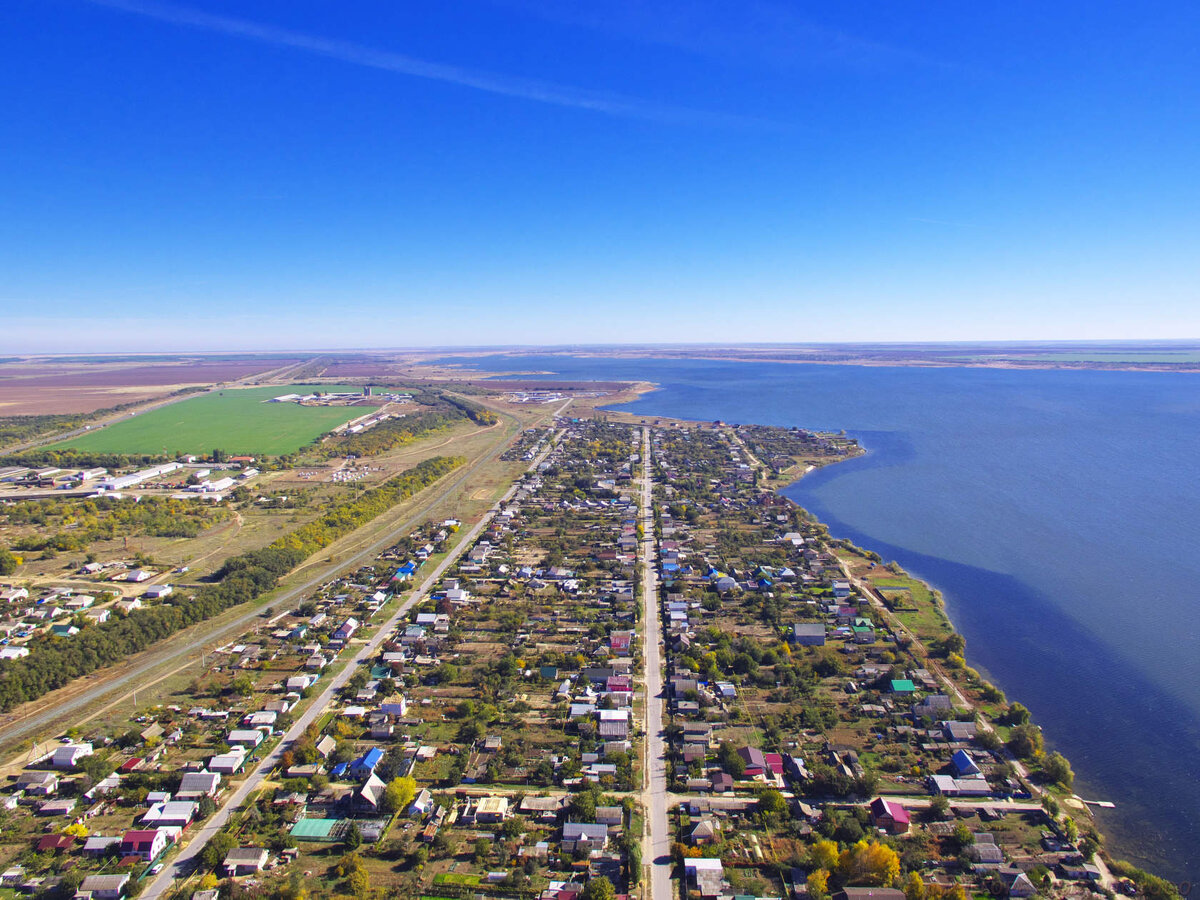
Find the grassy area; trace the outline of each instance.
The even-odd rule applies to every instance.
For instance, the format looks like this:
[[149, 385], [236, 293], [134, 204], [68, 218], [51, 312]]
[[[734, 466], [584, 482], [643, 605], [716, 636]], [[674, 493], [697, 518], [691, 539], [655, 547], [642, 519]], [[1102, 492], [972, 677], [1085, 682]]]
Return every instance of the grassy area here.
[[944, 636], [952, 630], [951, 623], [935, 600], [929, 586], [923, 582], [908, 576], [868, 577], [871, 583], [887, 601], [897, 619], [912, 631], [925, 639]]
[[215, 447], [232, 454], [278, 455], [293, 452], [334, 427], [372, 411], [366, 407], [305, 407], [290, 403], [267, 403], [271, 397], [292, 393], [354, 391], [353, 387], [322, 385], [290, 385], [264, 388], [226, 390], [182, 401], [129, 418], [54, 446], [101, 453], [141, 454], [176, 453], [209, 454]]

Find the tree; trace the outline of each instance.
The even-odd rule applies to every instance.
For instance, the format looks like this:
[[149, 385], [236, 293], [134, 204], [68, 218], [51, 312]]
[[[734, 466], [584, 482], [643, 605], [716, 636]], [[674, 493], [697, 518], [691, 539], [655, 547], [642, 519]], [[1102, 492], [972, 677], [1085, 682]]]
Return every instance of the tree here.
[[1000, 719], [1001, 723], [1014, 726], [1028, 724], [1031, 719], [1031, 715], [1028, 709], [1022, 704], [1018, 702], [1014, 702], [1009, 707], [1005, 714]]
[[416, 780], [410, 776], [400, 776], [391, 780], [386, 787], [383, 798], [383, 810], [387, 813], [392, 814], [402, 811], [408, 807], [416, 793]]
[[942, 639], [940, 643], [942, 652], [944, 656], [957, 655], [961, 656], [965, 650], [965, 637], [955, 632]]
[[950, 808], [950, 804], [948, 798], [942, 794], [938, 794], [931, 800], [929, 809], [934, 816], [938, 819], [944, 819], [948, 813]]
[[821, 900], [828, 895], [828, 886], [829, 872], [822, 868], [813, 870], [808, 876], [806, 882], [809, 895], [816, 900]]
[[1068, 760], [1061, 754], [1057, 752], [1052, 752], [1043, 761], [1043, 770], [1048, 778], [1053, 782], [1059, 784], [1068, 789], [1073, 785], [1074, 774]]
[[362, 868], [357, 868], [348, 875], [347, 882], [351, 894], [357, 898], [363, 898], [370, 892], [370, 883], [369, 876], [366, 870]]
[[1079, 834], [1078, 827], [1072, 817], [1066, 816], [1063, 821], [1063, 834], [1069, 842], [1074, 843], [1078, 838]]
[[899, 877], [900, 866], [898, 854], [889, 847], [876, 841], [869, 843], [864, 839], [839, 855], [838, 873], [843, 883], [887, 886], [891, 884]]
[[237, 846], [236, 837], [225, 831], [220, 831], [207, 844], [201, 854], [202, 861], [209, 869], [215, 869], [224, 859], [227, 854]]
[[480, 838], [475, 841], [473, 853], [475, 863], [480, 866], [489, 858], [492, 848], [492, 841], [486, 838]]
[[346, 847], [352, 850], [358, 848], [362, 843], [362, 833], [356, 822], [352, 822], [346, 832], [343, 841]]
[[960, 821], [955, 824], [951, 835], [951, 839], [959, 852], [963, 851], [975, 842], [975, 838], [969, 827], [963, 822]]
[[615, 889], [611, 881], [607, 877], [601, 876], [589, 880], [582, 893], [582, 900], [615, 900]]
[[1021, 758], [1030, 759], [1040, 756], [1044, 750], [1044, 741], [1041, 729], [1031, 723], [1027, 723], [1013, 728], [1010, 736], [1009, 745], [1010, 750], [1017, 756]]
[[745, 762], [735, 748], [730, 743], [722, 743], [719, 748], [717, 756], [719, 763], [724, 770], [735, 779], [741, 778], [745, 772]]
[[810, 855], [812, 865], [817, 868], [832, 871], [838, 866], [839, 858], [838, 845], [832, 840], [816, 840]]
[[758, 796], [758, 810], [764, 818], [779, 819], [787, 813], [787, 802], [780, 791], [773, 789], [768, 789], [761, 792]]
[[0, 549], [0, 576], [7, 576], [13, 574], [16, 570], [19, 564], [18, 558], [7, 549]]
[[514, 840], [526, 833], [527, 829], [525, 820], [520, 816], [512, 816], [504, 821], [501, 827], [501, 832], [504, 837], [509, 840]]
[[926, 887], [919, 873], [915, 871], [910, 871], [905, 881], [904, 890], [906, 900], [925, 900], [926, 896]]

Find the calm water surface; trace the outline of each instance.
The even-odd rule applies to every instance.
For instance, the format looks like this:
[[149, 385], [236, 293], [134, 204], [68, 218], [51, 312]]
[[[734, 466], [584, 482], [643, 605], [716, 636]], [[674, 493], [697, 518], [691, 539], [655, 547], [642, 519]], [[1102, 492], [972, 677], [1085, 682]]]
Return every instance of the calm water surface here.
[[491, 371], [552, 371], [564, 378], [652, 380], [662, 388], [621, 409], [635, 413], [849, 431], [870, 450], [867, 456], [815, 472], [784, 492], [844, 536], [880, 553], [942, 589], [955, 624], [967, 639], [969, 659], [1032, 710], [1051, 744], [1072, 759], [1081, 797], [1116, 801], [1117, 811], [1102, 813], [1102, 826], [1119, 853], [1178, 881], [1200, 878], [1191, 861], [1200, 845], [1200, 484], [1200, 376], [1183, 374], [861, 367], [533, 356], [445, 360]]

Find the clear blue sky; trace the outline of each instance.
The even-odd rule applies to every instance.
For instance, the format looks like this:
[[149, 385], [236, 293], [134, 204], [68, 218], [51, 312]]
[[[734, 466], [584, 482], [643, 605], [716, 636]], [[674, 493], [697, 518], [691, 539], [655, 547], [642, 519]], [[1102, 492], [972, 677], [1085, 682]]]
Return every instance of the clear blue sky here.
[[1132, 4], [1065, 2], [784, 3], [777, 0], [503, 0], [445, 3], [222, 0], [9, 0], [0, 6], [4, 101], [0, 124], [0, 350], [208, 349], [574, 342], [1200, 338], [1200, 6], [1191, 1]]

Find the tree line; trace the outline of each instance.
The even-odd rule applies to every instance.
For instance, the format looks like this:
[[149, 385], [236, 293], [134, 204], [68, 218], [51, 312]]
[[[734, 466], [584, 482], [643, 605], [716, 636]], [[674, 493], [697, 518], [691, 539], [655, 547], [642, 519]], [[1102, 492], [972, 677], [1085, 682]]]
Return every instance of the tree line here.
[[118, 662], [183, 629], [259, 597], [276, 587], [280, 579], [313, 553], [374, 518], [394, 504], [412, 496], [465, 462], [463, 457], [433, 457], [357, 498], [337, 505], [315, 520], [263, 548], [228, 559], [216, 575], [217, 581], [180, 600], [133, 611], [86, 628], [68, 639], [43, 634], [29, 642], [29, 656], [0, 662], [0, 710], [7, 711], [24, 702], [36, 699], [104, 666]]
[[477, 424], [488, 426], [496, 424], [499, 420], [496, 414], [477, 403], [460, 398], [443, 394], [442, 399], [446, 402], [458, 408], [473, 421]]
[[14, 503], [4, 512], [10, 525], [36, 526], [40, 529], [60, 528], [55, 533], [40, 533], [19, 538], [10, 546], [17, 551], [55, 550], [64, 552], [83, 550], [93, 542], [125, 536], [146, 535], [158, 537], [196, 537], [207, 528], [231, 515], [226, 508], [202, 505], [189, 501], [149, 496], [134, 504], [119, 499], [100, 497], [76, 501], [61, 499]]
[[468, 419], [467, 414], [456, 406], [440, 402], [437, 407], [399, 418], [388, 419], [362, 432], [331, 437], [325, 443], [324, 448], [328, 456], [352, 456], [362, 457], [375, 456], [411, 442], [429, 433]]

